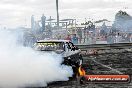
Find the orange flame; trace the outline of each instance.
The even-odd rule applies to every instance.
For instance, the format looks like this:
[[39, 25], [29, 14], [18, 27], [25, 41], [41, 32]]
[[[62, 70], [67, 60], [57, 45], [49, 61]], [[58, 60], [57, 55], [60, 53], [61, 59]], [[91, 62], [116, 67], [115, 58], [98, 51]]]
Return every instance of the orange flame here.
[[86, 73], [84, 69], [80, 66], [78, 70], [79, 71], [79, 75], [82, 76], [86, 75]]

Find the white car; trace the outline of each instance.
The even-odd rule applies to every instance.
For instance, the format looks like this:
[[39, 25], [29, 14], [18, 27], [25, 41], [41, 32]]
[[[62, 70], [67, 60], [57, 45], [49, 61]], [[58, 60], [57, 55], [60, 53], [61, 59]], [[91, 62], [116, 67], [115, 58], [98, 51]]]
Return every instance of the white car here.
[[52, 52], [50, 51], [55, 52], [58, 54], [61, 54], [63, 56], [64, 60], [65, 61], [61, 64], [63, 64], [67, 65], [72, 66], [74, 74], [75, 72], [75, 75], [78, 71], [79, 66], [82, 65], [83, 59], [81, 55], [81, 53], [80, 49], [77, 48], [71, 41], [67, 40], [40, 40], [39, 42], [38, 40], [35, 44], [35, 50], [41, 51]]

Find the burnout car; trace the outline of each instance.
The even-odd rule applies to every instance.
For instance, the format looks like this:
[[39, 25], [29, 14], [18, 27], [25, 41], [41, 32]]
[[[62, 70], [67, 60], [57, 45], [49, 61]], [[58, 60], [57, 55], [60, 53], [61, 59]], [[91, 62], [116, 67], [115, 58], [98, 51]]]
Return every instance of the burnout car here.
[[58, 54], [61, 54], [63, 56], [64, 60], [62, 63], [63, 64], [67, 65], [72, 66], [74, 74], [73, 76], [77, 74], [79, 66], [82, 64], [83, 60], [82, 56], [81, 55], [80, 49], [77, 48], [71, 41], [67, 40], [41, 40], [36, 42], [34, 48], [36, 49], [34, 50], [43, 51], [50, 52], [54, 52]]

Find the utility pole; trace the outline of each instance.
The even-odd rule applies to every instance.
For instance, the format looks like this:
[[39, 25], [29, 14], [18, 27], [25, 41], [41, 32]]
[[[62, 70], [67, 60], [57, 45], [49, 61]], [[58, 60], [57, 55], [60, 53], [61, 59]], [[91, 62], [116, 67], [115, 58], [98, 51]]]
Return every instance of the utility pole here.
[[59, 17], [58, 4], [58, 0], [56, 0], [56, 5], [57, 17], [57, 29], [59, 29]]

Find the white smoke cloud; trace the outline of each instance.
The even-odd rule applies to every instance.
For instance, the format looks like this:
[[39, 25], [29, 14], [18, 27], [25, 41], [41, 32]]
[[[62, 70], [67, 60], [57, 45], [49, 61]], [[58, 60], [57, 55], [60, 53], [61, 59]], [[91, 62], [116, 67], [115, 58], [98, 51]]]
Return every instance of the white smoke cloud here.
[[23, 87], [28, 86], [34, 85], [45, 86], [47, 85], [47, 83], [55, 81], [64, 81], [68, 80], [68, 77], [71, 77], [73, 72], [71, 67], [61, 65], [61, 63], [63, 60], [61, 56], [54, 53], [47, 53], [35, 51], [34, 50], [30, 48], [24, 47], [18, 44], [16, 40], [21, 39], [20, 36], [16, 36], [20, 33], [17, 32], [13, 33], [9, 31], [2, 31], [1, 29], [0, 34], [0, 87], [5, 88]]

